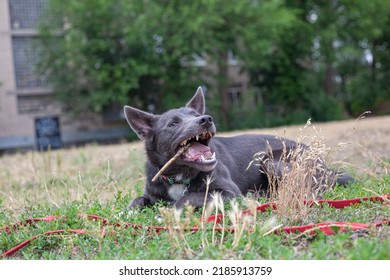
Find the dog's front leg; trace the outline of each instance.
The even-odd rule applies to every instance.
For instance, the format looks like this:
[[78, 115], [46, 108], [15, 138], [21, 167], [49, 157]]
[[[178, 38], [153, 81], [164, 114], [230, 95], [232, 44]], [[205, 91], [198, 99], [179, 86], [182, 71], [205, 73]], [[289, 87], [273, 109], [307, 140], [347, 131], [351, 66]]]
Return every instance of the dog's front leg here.
[[184, 208], [186, 204], [188, 204], [196, 208], [199, 208], [204, 206], [204, 204], [206, 197], [206, 193], [204, 192], [196, 192], [198, 193], [192, 192], [194, 193], [189, 193], [183, 196], [178, 200], [175, 202], [174, 207], [179, 210], [183, 209]]
[[139, 197], [138, 197], [132, 200], [128, 207], [126, 208], [129, 210], [140, 210], [146, 206], [151, 205], [152, 203], [149, 197], [148, 197], [144, 195]]

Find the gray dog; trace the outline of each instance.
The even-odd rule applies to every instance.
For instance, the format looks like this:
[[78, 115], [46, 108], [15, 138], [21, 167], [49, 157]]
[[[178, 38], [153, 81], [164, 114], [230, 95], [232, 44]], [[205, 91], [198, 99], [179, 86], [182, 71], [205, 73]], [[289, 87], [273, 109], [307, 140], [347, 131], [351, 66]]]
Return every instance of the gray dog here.
[[[296, 149], [299, 145], [294, 141], [269, 135], [243, 135], [232, 137], [214, 137], [216, 129], [212, 116], [205, 115], [205, 101], [202, 89], [198, 88], [197, 92], [185, 107], [170, 110], [160, 115], [154, 115], [129, 106], [124, 107], [125, 116], [130, 126], [145, 143], [147, 156], [146, 169], [147, 180], [143, 195], [134, 199], [129, 205], [129, 209], [138, 208], [140, 209], [161, 200], [173, 203], [176, 208], [181, 209], [187, 203], [195, 207], [203, 207], [205, 200], [207, 187], [206, 182], [209, 177], [208, 189], [209, 193], [220, 192], [224, 199], [231, 199], [252, 192], [266, 192], [269, 188], [269, 172], [281, 173], [279, 164], [283, 152]], [[261, 166], [249, 165], [256, 153], [269, 151], [270, 146], [272, 150], [272, 160]], [[189, 145], [188, 149], [183, 153], [154, 181], [151, 180], [159, 171], [177, 152], [181, 148]], [[351, 176], [324, 168], [337, 177], [337, 183], [344, 185], [353, 181]]]

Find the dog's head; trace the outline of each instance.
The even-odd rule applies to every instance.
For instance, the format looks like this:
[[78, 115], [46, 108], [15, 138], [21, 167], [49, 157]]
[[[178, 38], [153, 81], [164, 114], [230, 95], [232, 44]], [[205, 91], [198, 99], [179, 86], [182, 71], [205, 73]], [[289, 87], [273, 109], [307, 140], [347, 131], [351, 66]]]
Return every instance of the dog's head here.
[[206, 172], [213, 170], [217, 164], [217, 160], [214, 153], [208, 145], [210, 140], [216, 133], [216, 129], [212, 117], [205, 114], [205, 101], [202, 89], [200, 86], [195, 94], [185, 107], [170, 110], [160, 115], [154, 115], [129, 106], [124, 106], [124, 114], [131, 128], [137, 133], [139, 138], [145, 141], [148, 158], [155, 165], [161, 167], [170, 159], [174, 156], [181, 147], [190, 144], [189, 148], [175, 161], [175, 167], [189, 167]]

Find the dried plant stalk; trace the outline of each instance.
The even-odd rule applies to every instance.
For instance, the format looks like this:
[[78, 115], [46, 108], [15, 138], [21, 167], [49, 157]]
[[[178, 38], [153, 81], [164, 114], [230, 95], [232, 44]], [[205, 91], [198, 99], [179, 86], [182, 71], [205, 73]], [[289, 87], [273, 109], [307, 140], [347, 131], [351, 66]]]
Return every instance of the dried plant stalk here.
[[152, 182], [155, 182], [158, 178], [173, 162], [183, 153], [188, 149], [191, 144], [187, 144], [186, 146], [181, 147], [175, 155], [166, 163], [152, 179]]

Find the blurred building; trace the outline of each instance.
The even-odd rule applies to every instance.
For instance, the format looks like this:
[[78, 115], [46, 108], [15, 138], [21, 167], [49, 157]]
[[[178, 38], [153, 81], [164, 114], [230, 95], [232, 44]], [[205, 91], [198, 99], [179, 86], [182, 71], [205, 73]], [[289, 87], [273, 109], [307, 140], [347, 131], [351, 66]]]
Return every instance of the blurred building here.
[[39, 59], [34, 51], [34, 41], [39, 40], [38, 32], [35, 28], [45, 6], [46, 0], [0, 0], [0, 151], [6, 149], [45, 148], [49, 145], [54, 148], [75, 143], [94, 141], [109, 141], [124, 137], [130, 132], [125, 120], [120, 116], [120, 110], [107, 111], [104, 115], [96, 115], [92, 114], [85, 116], [81, 119], [75, 119], [61, 110], [61, 106], [56, 102], [50, 89], [44, 86], [44, 78], [36, 74], [34, 66]]
[[[44, 78], [36, 72], [34, 66], [40, 59], [34, 49], [34, 42], [40, 39], [36, 28], [38, 21], [44, 10], [47, 0], [0, 0], [0, 151], [11, 149], [28, 149], [32, 148], [47, 149], [49, 146], [53, 148], [94, 141], [101, 142], [108, 142], [125, 137], [130, 131], [121, 113], [123, 108], [113, 107], [100, 115], [88, 114], [76, 119], [62, 110], [60, 105], [55, 99], [51, 90], [45, 86]], [[229, 53], [229, 75], [231, 79], [231, 88], [227, 90], [233, 105], [239, 100], [241, 93], [245, 91], [248, 81], [247, 77], [241, 73], [234, 57]], [[213, 68], [201, 59], [195, 60], [194, 66]]]

